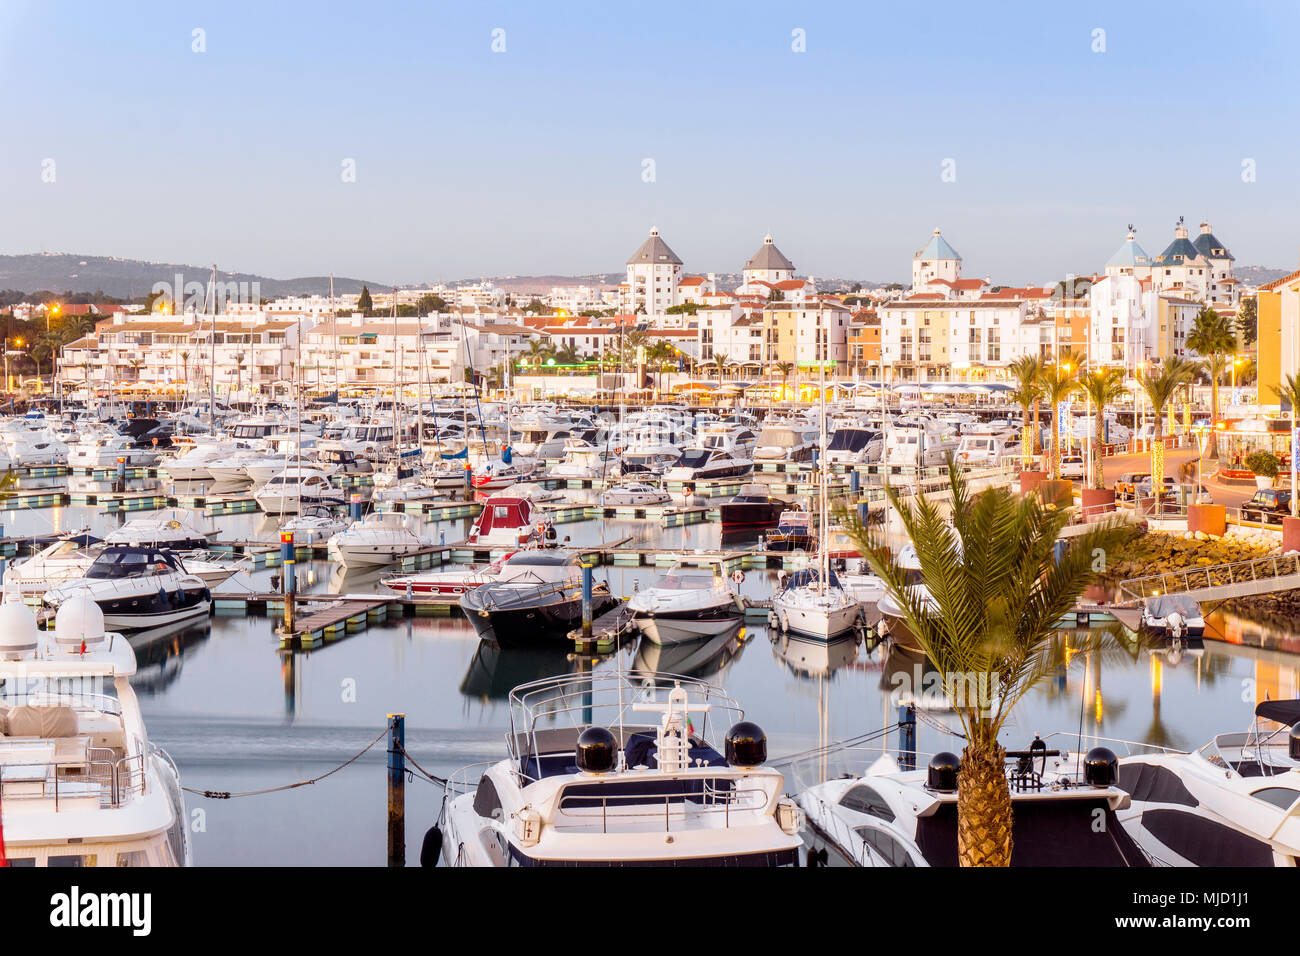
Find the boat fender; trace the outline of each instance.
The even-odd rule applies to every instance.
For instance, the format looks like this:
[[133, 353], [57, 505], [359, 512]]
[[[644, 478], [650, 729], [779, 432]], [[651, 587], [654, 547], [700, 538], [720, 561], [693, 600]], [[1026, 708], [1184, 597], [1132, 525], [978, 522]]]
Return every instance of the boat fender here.
[[419, 859], [421, 867], [436, 867], [440, 857], [443, 839], [440, 828], [436, 825], [428, 830], [424, 836]]

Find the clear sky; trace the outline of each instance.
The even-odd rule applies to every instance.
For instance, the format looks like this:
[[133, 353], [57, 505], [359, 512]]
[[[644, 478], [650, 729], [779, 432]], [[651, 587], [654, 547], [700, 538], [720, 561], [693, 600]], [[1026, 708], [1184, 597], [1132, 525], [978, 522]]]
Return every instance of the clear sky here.
[[[1241, 263], [1295, 268], [1300, 242], [1300, 126], [1297, 122], [1300, 5], [1217, 3], [635, 3], [79, 2], [0, 0], [0, 253], [59, 251], [202, 264], [281, 277], [332, 272], [392, 283], [495, 275], [618, 271], [654, 224], [692, 272], [737, 271], [769, 230], [802, 274], [906, 280], [911, 257], [937, 225], [963, 256], [966, 273], [1018, 284], [1100, 269], [1133, 222], [1148, 253], [1163, 249], [1180, 214], [1192, 225], [1207, 217]], [[1253, 160], [1255, 182], [1242, 182], [1245, 160]], [[505, 52], [492, 51], [497, 28], [504, 30]], [[355, 182], [342, 181], [348, 159], [355, 161]]]

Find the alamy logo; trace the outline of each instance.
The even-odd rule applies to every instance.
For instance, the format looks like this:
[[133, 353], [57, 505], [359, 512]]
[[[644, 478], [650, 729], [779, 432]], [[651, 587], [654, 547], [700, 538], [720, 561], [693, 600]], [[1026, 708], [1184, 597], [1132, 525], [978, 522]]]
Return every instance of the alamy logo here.
[[51, 896], [50, 926], [61, 928], [95, 927], [114, 928], [130, 928], [135, 936], [148, 936], [151, 931], [151, 893], [92, 893], [82, 894], [75, 884], [68, 893], [59, 893]]

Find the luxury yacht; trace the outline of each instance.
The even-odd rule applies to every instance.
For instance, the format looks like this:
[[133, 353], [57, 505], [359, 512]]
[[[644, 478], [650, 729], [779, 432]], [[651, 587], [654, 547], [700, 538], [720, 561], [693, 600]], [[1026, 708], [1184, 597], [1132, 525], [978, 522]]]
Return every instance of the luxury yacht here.
[[9, 589], [0, 608], [0, 679], [4, 680], [6, 711], [0, 725], [0, 770], [4, 807], [4, 849], [8, 867], [109, 867], [189, 865], [192, 861], [187, 833], [188, 821], [177, 769], [166, 753], [149, 742], [131, 680], [137, 669], [136, 655], [123, 635], [105, 632], [105, 619], [94, 601], [72, 597], [60, 607], [52, 632], [39, 630], [33, 613], [20, 602], [15, 589]]
[[[460, 599], [460, 606], [480, 637], [504, 645], [530, 644], [549, 639], [562, 638], [581, 624], [583, 595], [580, 554], [574, 550], [520, 550], [503, 563], [494, 580], [466, 592]], [[592, 583], [592, 615], [597, 618], [615, 602], [605, 583]]]
[[[870, 761], [863, 772], [853, 772], [803, 788], [796, 799], [806, 815], [807, 865], [895, 867], [958, 866], [958, 757], [951, 753], [934, 754], [925, 770], [903, 769], [894, 757], [876, 750], [838, 750], [831, 757]], [[1117, 785], [1120, 763], [1113, 752], [1098, 747], [1083, 755], [1048, 748], [1047, 742], [1036, 737], [1025, 751], [1008, 751], [1006, 769], [1013, 809], [1012, 867], [1147, 867], [1152, 861], [1124, 831], [1118, 814], [1129, 805], [1129, 795]], [[819, 753], [815, 760], [827, 762], [827, 754]]]
[[[520, 685], [511, 694], [506, 760], [467, 768], [453, 776], [435, 834], [442, 864], [452, 866], [798, 866], [800, 811], [784, 794], [785, 780], [781, 772], [766, 767], [767, 737], [725, 692], [707, 682], [685, 676], [633, 673], [563, 675]], [[727, 726], [721, 753], [710, 740], [717, 726]]]
[[721, 562], [711, 562], [703, 567], [679, 561], [649, 587], [634, 594], [627, 602], [635, 623], [650, 642], [658, 644], [674, 644], [720, 633], [729, 629], [743, 616], [743, 601], [734, 589]]
[[381, 566], [393, 563], [412, 553], [431, 547], [434, 543], [433, 539], [421, 531], [417, 516], [391, 512], [374, 512], [329, 539], [327, 546], [328, 557], [346, 568], [362, 566]]
[[626, 480], [603, 491], [598, 499], [601, 505], [607, 507], [649, 506], [670, 503], [673, 497], [666, 490], [643, 481]]
[[44, 604], [56, 608], [69, 599], [87, 598], [99, 606], [107, 626], [123, 630], [152, 628], [208, 614], [211, 604], [209, 587], [204, 580], [188, 572], [179, 557], [166, 549], [112, 545], [100, 552], [82, 578], [67, 581], [52, 588], [44, 595]]
[[883, 450], [884, 441], [880, 432], [869, 428], [853, 425], [844, 425], [835, 429], [827, 447], [826, 458], [829, 463], [849, 466], [879, 461]]
[[723, 449], [688, 448], [682, 452], [680, 459], [663, 475], [667, 481], [692, 481], [746, 477], [753, 472], [754, 460]]
[[105, 535], [104, 542], [109, 545], [123, 544], [139, 547], [156, 547], [183, 550], [208, 547], [217, 532], [206, 532], [197, 525], [193, 512], [173, 510], [130, 519], [124, 522], [122, 526]]
[[327, 507], [342, 506], [347, 503], [345, 492], [331, 484], [327, 476], [317, 469], [297, 465], [288, 467], [265, 483], [254, 495], [259, 507], [268, 514], [296, 514], [304, 507]]
[[[69, 447], [67, 461], [69, 467], [77, 469], [104, 469], [115, 468], [119, 458], [125, 459], [124, 464], [131, 466], [150, 466], [159, 461], [159, 454], [155, 449], [134, 447], [127, 436], [98, 434], [84, 437]], [[0, 467], [7, 467], [8, 463], [0, 463]]]
[[1268, 866], [1295, 867], [1300, 859], [1300, 700], [1268, 700], [1256, 704], [1254, 721], [1246, 732], [1221, 734], [1194, 753], [1147, 753], [1124, 757], [1120, 762], [1120, 784], [1131, 796], [1131, 804], [1119, 813], [1124, 829], [1158, 864], [1174, 866]]
[[742, 486], [737, 495], [721, 503], [718, 509], [723, 529], [767, 528], [778, 525], [782, 516], [788, 508], [789, 502], [771, 496], [769, 486], [755, 483]]
[[336, 514], [328, 507], [318, 505], [302, 507], [297, 514], [282, 520], [279, 527], [282, 532], [287, 531], [293, 533], [296, 542], [311, 544], [328, 541], [333, 536], [347, 529], [352, 522], [349, 518]]

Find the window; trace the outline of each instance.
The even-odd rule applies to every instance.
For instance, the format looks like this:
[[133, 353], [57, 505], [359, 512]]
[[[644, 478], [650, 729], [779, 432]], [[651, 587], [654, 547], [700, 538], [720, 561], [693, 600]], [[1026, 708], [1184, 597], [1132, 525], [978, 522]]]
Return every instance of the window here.
[[870, 787], [860, 784], [852, 787], [841, 799], [839, 805], [847, 809], [877, 817], [886, 821], [894, 821], [895, 815], [879, 793]]
[[1300, 791], [1288, 788], [1278, 787], [1271, 787], [1252, 792], [1252, 796], [1285, 810], [1290, 808], [1300, 796]]
[[915, 864], [907, 850], [901, 843], [889, 834], [883, 831], [869, 827], [864, 827], [857, 830], [866, 845], [884, 859], [888, 865], [896, 867], [914, 867]]

